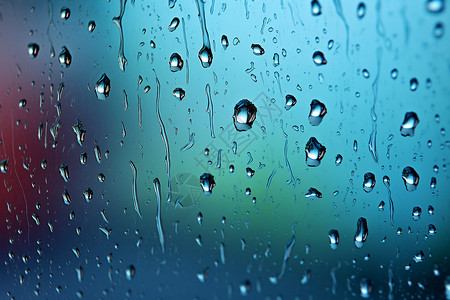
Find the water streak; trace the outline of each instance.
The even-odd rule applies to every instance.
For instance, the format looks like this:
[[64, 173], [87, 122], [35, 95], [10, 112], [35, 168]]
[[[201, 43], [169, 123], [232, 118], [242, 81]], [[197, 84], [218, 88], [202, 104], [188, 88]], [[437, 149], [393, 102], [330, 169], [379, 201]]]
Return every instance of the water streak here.
[[153, 69], [155, 76], [157, 86], [156, 105], [156, 113], [158, 120], [158, 121], [160, 128], [160, 133], [164, 144], [165, 152], [166, 173], [168, 178], [168, 195], [167, 202], [171, 202], [172, 192], [171, 186], [170, 165], [170, 153], [169, 144], [165, 127], [160, 114], [159, 104], [160, 98], [160, 83], [155, 70]]
[[189, 139], [187, 144], [179, 150], [182, 152], [183, 152], [190, 149], [194, 146], [195, 142], [194, 138], [195, 134], [196, 133], [193, 133], [189, 135]]
[[137, 171], [135, 166], [133, 162], [130, 159], [129, 163], [132, 170], [133, 175], [132, 186], [132, 194], [134, 206], [134, 208], [136, 212], [142, 220], [142, 215], [140, 209], [138, 201], [137, 192]]
[[295, 187], [295, 178], [292, 171], [290, 164], [287, 157], [288, 145], [288, 141], [286, 138], [285, 142], [284, 153], [285, 159], [285, 163], [290, 173], [291, 178], [285, 182], [288, 184], [293, 183]]
[[127, 0], [120, 0], [120, 9], [119, 16], [112, 19], [113, 23], [115, 23], [117, 26], [119, 30], [120, 38], [120, 42], [118, 54], [119, 67], [121, 71], [125, 71], [125, 65], [127, 64], [127, 60], [124, 54], [124, 41], [122, 23], [123, 16], [125, 11], [125, 7], [127, 2]]
[[294, 246], [296, 241], [295, 236], [296, 235], [293, 235], [290, 241], [286, 244], [284, 256], [282, 265], [280, 273], [275, 277], [272, 277], [271, 280], [273, 283], [277, 283], [283, 276], [285, 272], [286, 268], [287, 261], [288, 261], [291, 255], [292, 249]]
[[378, 93], [378, 84], [380, 72], [381, 58], [382, 52], [382, 48], [378, 48], [377, 51], [377, 73], [375, 77], [374, 81], [372, 84], [373, 100], [373, 104], [371, 109], [372, 127], [372, 131], [370, 135], [369, 142], [368, 144], [369, 150], [375, 162], [378, 162], [378, 157], [376, 145], [377, 125], [377, 117], [375, 109]]
[[349, 40], [349, 27], [345, 18], [340, 0], [333, 0], [334, 5], [336, 10], [337, 15], [340, 17], [344, 24], [345, 29], [346, 33], [346, 55], [348, 59]]
[[[200, 22], [202, 31], [203, 45], [198, 55], [201, 62], [204, 68], [209, 67], [212, 62], [213, 57], [212, 55], [211, 48], [208, 31], [207, 31], [205, 15], [204, 3], [203, 0], [196, 0], [196, 2], [198, 10], [198, 15]], [[205, 61], [204, 55], [208, 55]]]
[[164, 244], [165, 243], [164, 236], [164, 231], [162, 226], [161, 215], [161, 198], [160, 183], [158, 178], [154, 178], [153, 184], [157, 200], [157, 205], [156, 222], [159, 238], [162, 249], [163, 254], [165, 249]]
[[217, 162], [216, 166], [217, 168], [221, 168], [221, 157], [222, 149], [219, 149], [218, 151]]
[[213, 104], [211, 96], [210, 86], [208, 83], [205, 88], [206, 96], [207, 94], [208, 103], [206, 111], [209, 115], [210, 131], [212, 139], [213, 138], [215, 138], [214, 130], [213, 117]]

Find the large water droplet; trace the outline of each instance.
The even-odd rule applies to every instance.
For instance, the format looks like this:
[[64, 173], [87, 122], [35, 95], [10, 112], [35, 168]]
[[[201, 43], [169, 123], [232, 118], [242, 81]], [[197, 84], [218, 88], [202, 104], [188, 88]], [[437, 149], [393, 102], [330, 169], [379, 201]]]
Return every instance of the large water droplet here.
[[204, 45], [200, 50], [198, 54], [198, 56], [200, 60], [203, 67], [204, 68], [206, 68], [210, 66], [212, 62], [213, 56], [210, 48]]
[[90, 22], [89, 20], [88, 26], [88, 30], [89, 32], [93, 32], [96, 26], [96, 24], [92, 19]]
[[364, 175], [364, 177], [363, 188], [366, 193], [368, 193], [372, 191], [375, 186], [376, 183], [375, 176], [373, 173], [369, 172]]
[[311, 187], [305, 195], [306, 198], [318, 199], [322, 198], [322, 193], [315, 188]]
[[173, 91], [173, 96], [179, 100], [181, 101], [185, 97], [185, 93], [184, 89], [180, 88], [175, 88]]
[[63, 7], [62, 9], [61, 7], [60, 14], [61, 18], [66, 20], [70, 17], [70, 13], [71, 13], [69, 8]]
[[371, 280], [364, 278], [360, 280], [360, 294], [362, 298], [369, 298], [371, 294], [372, 290], [372, 285]]
[[420, 218], [422, 211], [420, 207], [416, 206], [415, 206], [412, 211], [412, 217], [414, 221], [418, 221]]
[[58, 57], [58, 59], [60, 63], [63, 68], [67, 68], [70, 66], [72, 59], [72, 57], [70, 53], [66, 47], [64, 46], [63, 46], [61, 51]]
[[180, 22], [179, 18], [175, 17], [174, 17], [170, 23], [168, 27], [169, 32], [173, 32], [178, 26]]
[[435, 235], [436, 233], [436, 228], [433, 224], [429, 224], [428, 229], [428, 233], [431, 235]]
[[414, 136], [415, 130], [419, 122], [418, 115], [414, 112], [407, 112], [405, 115], [403, 122], [400, 128], [400, 132], [402, 136]]
[[361, 217], [360, 217], [357, 222], [357, 229], [354, 238], [354, 243], [357, 249], [364, 247], [363, 246], [365, 241], [366, 241], [368, 234], [367, 220], [365, 218]]
[[263, 55], [265, 52], [263, 48], [258, 44], [252, 44], [251, 47], [253, 51], [253, 55], [254, 54], [258, 56]]
[[365, 16], [366, 11], [366, 7], [364, 3], [362, 2], [360, 2], [357, 7], [357, 16], [360, 20], [361, 19]]
[[85, 138], [86, 130], [84, 129], [82, 124], [80, 120], [78, 118], [77, 120], [77, 124], [73, 125], [72, 127], [74, 131], [75, 135], [76, 133], [77, 140], [80, 146], [82, 146], [84, 142]]
[[426, 8], [429, 12], [434, 13], [439, 13], [443, 11], [445, 7], [445, 0], [427, 0], [426, 3]]
[[183, 61], [181, 57], [178, 53], [173, 53], [170, 58], [169, 61], [170, 70], [173, 72], [177, 72], [182, 70], [183, 66]]
[[285, 108], [286, 110], [290, 110], [297, 102], [296, 98], [292, 95], [288, 94], [285, 98], [286, 100], [285, 104]]
[[83, 192], [83, 194], [84, 198], [87, 203], [90, 203], [93, 198], [93, 193], [92, 189], [88, 188], [86, 188]]
[[109, 96], [110, 88], [111, 88], [110, 84], [110, 80], [106, 74], [104, 73], [103, 73], [99, 80], [96, 83], [95, 88], [95, 92], [98, 99], [103, 101], [107, 99]]
[[257, 109], [253, 103], [246, 99], [243, 99], [236, 104], [234, 108], [234, 112], [233, 117], [234, 125], [237, 131], [245, 131], [251, 129], [252, 125], [256, 118]]
[[203, 190], [203, 192], [205, 195], [209, 195], [212, 193], [212, 189], [213, 189], [215, 185], [214, 176], [208, 173], [205, 173], [200, 176], [200, 184]]
[[328, 235], [330, 243], [330, 248], [334, 250], [337, 249], [339, 242], [339, 234], [338, 230], [333, 229], [329, 231]]
[[318, 0], [312, 0], [311, 3], [311, 12], [313, 16], [317, 16], [321, 15], [322, 11], [321, 10], [321, 6]]
[[131, 265], [127, 267], [126, 272], [126, 277], [128, 280], [132, 280], [134, 278], [135, 274], [135, 267], [132, 265]]
[[38, 44], [34, 43], [29, 43], [28, 46], [28, 53], [31, 58], [36, 58], [39, 52], [40, 47], [39, 46]]
[[0, 172], [6, 174], [8, 171], [8, 160], [10, 159], [6, 159], [1, 161], [0, 162]]
[[306, 162], [308, 166], [315, 167], [319, 166], [322, 158], [324, 157], [326, 151], [326, 147], [319, 143], [315, 137], [311, 137], [307, 143], [305, 147], [306, 158]]
[[327, 111], [326, 106], [321, 102], [316, 99], [313, 99], [310, 105], [310, 111], [308, 119], [311, 125], [313, 126], [317, 126], [321, 123], [324, 116], [326, 115]]
[[419, 176], [417, 173], [412, 167], [408, 166], [404, 168], [402, 172], [402, 176], [406, 189], [411, 192], [416, 190], [419, 183]]
[[314, 62], [317, 66], [324, 65], [328, 62], [327, 61], [324, 56], [324, 54], [320, 51], [315, 51], [312, 57]]

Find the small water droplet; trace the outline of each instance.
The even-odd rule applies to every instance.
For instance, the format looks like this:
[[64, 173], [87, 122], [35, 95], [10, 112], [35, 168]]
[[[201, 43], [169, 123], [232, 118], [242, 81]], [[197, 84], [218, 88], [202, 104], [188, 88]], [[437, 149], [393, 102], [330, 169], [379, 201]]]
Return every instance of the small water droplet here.
[[251, 47], [253, 51], [253, 54], [257, 56], [260, 56], [264, 54], [265, 52], [263, 48], [263, 47], [258, 44], [252, 44]]
[[93, 32], [96, 27], [96, 23], [92, 20], [90, 22], [89, 20], [88, 26], [88, 30], [89, 32]]
[[84, 165], [87, 163], [87, 154], [88, 153], [84, 152], [80, 154], [80, 162], [83, 166]]
[[170, 23], [168, 27], [169, 32], [173, 32], [178, 26], [180, 22], [179, 18], [175, 17], [174, 17]]
[[173, 53], [170, 58], [169, 61], [170, 70], [173, 72], [177, 72], [182, 70], [184, 62], [183, 61], [181, 57], [178, 53]]
[[213, 189], [215, 185], [214, 176], [208, 173], [205, 173], [200, 176], [200, 184], [203, 190], [203, 193], [206, 195], [211, 195]]
[[75, 134], [76, 134], [77, 140], [80, 146], [82, 146], [84, 142], [86, 133], [86, 130], [84, 129], [82, 124], [80, 120], [78, 118], [77, 120], [77, 124], [74, 124], [72, 127]]
[[402, 176], [406, 189], [411, 192], [416, 190], [419, 183], [419, 176], [415, 170], [412, 167], [408, 166], [403, 169]]
[[88, 188], [86, 188], [83, 193], [84, 198], [87, 203], [90, 203], [93, 198], [93, 193], [92, 189]]
[[72, 59], [72, 57], [70, 53], [66, 47], [64, 46], [63, 46], [61, 51], [58, 57], [58, 59], [60, 63], [63, 68], [67, 68], [70, 66]]
[[368, 193], [372, 191], [375, 186], [376, 183], [375, 176], [373, 173], [369, 172], [364, 175], [364, 177], [363, 188], [366, 193]]
[[230, 165], [229, 168], [229, 173], [234, 173], [234, 165]]
[[246, 99], [241, 100], [235, 105], [233, 117], [234, 125], [237, 131], [246, 131], [252, 128], [253, 123], [256, 118], [257, 109], [253, 103]]
[[197, 218], [198, 224], [201, 226], [202, 225], [203, 217], [202, 213], [200, 212], [199, 211]]
[[252, 178], [254, 176], [255, 172], [254, 170], [248, 167], [246, 169], [246, 173], [248, 178]]
[[361, 2], [360, 2], [357, 7], [357, 16], [360, 20], [361, 19], [365, 16], [366, 10], [366, 8], [365, 3]]
[[363, 247], [365, 241], [366, 241], [368, 234], [367, 220], [364, 218], [362, 217], [358, 219], [357, 224], [357, 229], [354, 238], [354, 243], [356, 247], [358, 249]]
[[39, 52], [40, 47], [39, 46], [38, 44], [34, 43], [29, 43], [28, 46], [28, 53], [31, 58], [36, 58]]
[[419, 263], [423, 262], [424, 258], [424, 254], [423, 251], [419, 251], [413, 256], [413, 260], [417, 263]]
[[288, 94], [285, 98], [286, 100], [285, 104], [285, 108], [286, 110], [290, 110], [297, 102], [296, 98], [292, 95]]
[[126, 272], [126, 277], [128, 280], [132, 280], [134, 278], [135, 274], [136, 270], [135, 272], [135, 267], [132, 265], [131, 265], [127, 267]]
[[26, 99], [23, 99], [19, 100], [19, 108], [24, 108], [26, 106], [27, 102], [27, 100]]
[[98, 99], [104, 101], [109, 97], [109, 93], [111, 88], [110, 81], [110, 80], [106, 74], [104, 73], [103, 73], [99, 80], [96, 83], [95, 88], [95, 92]]
[[362, 74], [364, 78], [369, 78], [370, 76], [370, 74], [368, 70], [367, 69], [363, 69]]
[[396, 78], [397, 80], [398, 74], [398, 70], [394, 68], [391, 72], [391, 78], [395, 80]]
[[417, 79], [418, 78], [412, 78], [410, 81], [410, 90], [412, 91], [416, 91], [419, 85], [419, 83]]
[[323, 198], [322, 197], [322, 193], [315, 188], [311, 187], [305, 195], [306, 198], [317, 199]]
[[339, 234], [338, 230], [333, 229], [329, 231], [328, 235], [330, 244], [330, 248], [334, 250], [337, 249], [339, 242]]
[[69, 8], [63, 7], [62, 9], [61, 7], [60, 14], [61, 18], [66, 20], [70, 17], [70, 13], [71, 13]]
[[429, 224], [428, 229], [428, 233], [431, 235], [435, 235], [436, 233], [436, 228], [433, 224]]
[[316, 51], [315, 53], [314, 51], [313, 57], [312, 55], [313, 61], [317, 66], [324, 65], [328, 62], [327, 61], [324, 56], [324, 54], [320, 51]]
[[70, 205], [71, 201], [71, 199], [69, 194], [67, 190], [66, 189], [62, 195], [62, 199], [63, 197], [64, 204], [69, 205]]
[[69, 180], [69, 172], [67, 164], [61, 164], [59, 168], [59, 170], [60, 174], [65, 182], [68, 182]]
[[228, 39], [226, 35], [222, 35], [221, 39], [221, 43], [224, 50], [227, 49], [227, 48], [229, 45]]
[[419, 118], [415, 112], [407, 112], [405, 115], [403, 122], [400, 128], [400, 132], [402, 136], [414, 136], [415, 130], [419, 122]]
[[335, 165], [338, 166], [342, 163], [343, 158], [342, 155], [338, 154], [335, 159]]
[[200, 50], [198, 54], [198, 56], [200, 60], [203, 67], [204, 68], [206, 68], [210, 66], [212, 62], [213, 56], [210, 48], [204, 45]]
[[175, 88], [173, 91], [173, 96], [179, 100], [179, 101], [183, 100], [184, 96], [185, 98], [185, 93], [184, 89], [180, 88]]

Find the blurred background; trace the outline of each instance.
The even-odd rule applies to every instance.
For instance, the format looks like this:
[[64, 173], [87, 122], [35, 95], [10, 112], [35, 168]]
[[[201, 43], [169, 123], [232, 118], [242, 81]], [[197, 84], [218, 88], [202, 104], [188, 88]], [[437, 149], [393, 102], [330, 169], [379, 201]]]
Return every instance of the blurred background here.
[[[0, 253], [3, 277], [0, 283], [1, 299], [138, 299], [356, 299], [450, 299], [449, 230], [450, 196], [448, 164], [450, 141], [446, 132], [450, 125], [450, 40], [447, 29], [450, 18], [445, 0], [383, 1], [265, 1], [171, 0], [31, 1], [0, 1], [0, 189], [1, 213]], [[245, 98], [258, 109], [253, 116], [234, 109]], [[242, 117], [256, 117], [248, 130], [237, 131]], [[200, 175], [211, 174], [214, 179], [201, 185]], [[309, 142], [314, 137], [324, 148]], [[306, 160], [308, 152], [316, 167]]]

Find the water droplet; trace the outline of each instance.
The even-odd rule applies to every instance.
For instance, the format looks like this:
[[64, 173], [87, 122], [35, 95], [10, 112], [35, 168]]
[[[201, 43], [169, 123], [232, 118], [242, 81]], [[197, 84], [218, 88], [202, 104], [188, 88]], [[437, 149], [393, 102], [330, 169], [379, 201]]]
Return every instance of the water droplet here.
[[365, 16], [366, 11], [366, 7], [364, 3], [362, 2], [360, 2], [357, 7], [357, 16], [360, 20], [361, 19]]
[[144, 87], [143, 92], [145, 94], [146, 94], [150, 91], [151, 87], [148, 85]]
[[370, 298], [370, 296], [372, 292], [372, 285], [371, 280], [364, 278], [360, 280], [360, 294], [362, 298]]
[[34, 43], [29, 43], [28, 46], [28, 53], [31, 58], [36, 58], [39, 52], [40, 47], [39, 46], [38, 44]]
[[201, 212], [199, 212], [197, 218], [198, 223], [201, 227], [202, 224], [203, 216]]
[[61, 175], [65, 182], [68, 182], [69, 180], [69, 172], [67, 164], [61, 164], [59, 168], [60, 175]]
[[233, 117], [234, 125], [237, 131], [246, 131], [252, 128], [252, 125], [256, 118], [257, 109], [253, 103], [246, 99], [241, 100], [235, 105]]
[[423, 251], [419, 251], [413, 256], [413, 260], [417, 263], [419, 263], [423, 262], [424, 258], [424, 254]]
[[434, 213], [434, 207], [430, 205], [428, 207], [428, 213], [429, 215], [433, 215]]
[[213, 56], [210, 48], [205, 46], [203, 46], [199, 52], [198, 55], [199, 58], [204, 69], [210, 66], [212, 62]]
[[86, 188], [83, 193], [84, 198], [87, 203], [90, 203], [93, 197], [93, 193], [92, 189], [88, 188]]
[[10, 159], [6, 159], [1, 161], [0, 162], [0, 169], [1, 173], [2, 173], [6, 174], [8, 171], [8, 160]]
[[246, 198], [247, 197], [251, 195], [251, 190], [248, 186], [248, 188], [246, 188], [245, 193]]
[[403, 169], [402, 176], [407, 191], [415, 191], [419, 183], [419, 176], [415, 170], [412, 167], [408, 166]]
[[72, 127], [75, 134], [76, 134], [77, 140], [80, 146], [82, 146], [84, 142], [85, 138], [86, 131], [83, 127], [81, 122], [78, 118], [77, 120], [77, 124], [73, 125]]
[[330, 244], [330, 248], [334, 250], [337, 249], [339, 242], [339, 234], [338, 230], [333, 229], [329, 231], [328, 235]]
[[414, 221], [418, 221], [420, 218], [422, 212], [420, 207], [416, 206], [415, 206], [412, 211], [412, 217]]
[[313, 61], [317, 66], [324, 65], [328, 62], [327, 61], [324, 56], [324, 54], [320, 51], [316, 51], [315, 53], [314, 51], [313, 57], [312, 55]]
[[410, 90], [412, 91], [416, 91], [419, 85], [419, 83], [417, 79], [418, 78], [412, 78], [410, 81]]
[[70, 13], [71, 13], [69, 8], [64, 8], [66, 7], [62, 8], [61, 7], [60, 14], [61, 18], [66, 20], [70, 17]]
[[354, 243], [357, 249], [364, 247], [363, 246], [365, 241], [366, 241], [368, 234], [367, 220], [365, 218], [361, 217], [360, 217], [357, 222], [357, 229], [354, 238]]
[[316, 167], [320, 165], [321, 160], [324, 156], [326, 151], [326, 147], [319, 143], [315, 137], [311, 137], [307, 143], [305, 147], [306, 161], [307, 165], [311, 167]]
[[419, 118], [415, 112], [407, 112], [405, 115], [403, 122], [400, 128], [400, 132], [402, 136], [414, 136], [415, 130], [419, 122]]
[[376, 183], [375, 176], [373, 173], [369, 172], [364, 175], [364, 177], [363, 188], [366, 193], [368, 193], [372, 191], [375, 186]]
[[101, 151], [99, 146], [98, 145], [96, 141], [94, 147], [94, 152], [96, 159], [99, 164], [101, 163]]
[[230, 165], [229, 168], [229, 173], [234, 173], [234, 165]]
[[23, 99], [19, 100], [19, 108], [24, 108], [26, 106], [27, 102], [27, 100], [26, 99]]
[[222, 45], [224, 50], [227, 49], [227, 48], [229, 45], [228, 39], [226, 35], [222, 35], [221, 39], [221, 43]]
[[64, 204], [69, 205], [70, 205], [71, 201], [71, 199], [69, 194], [67, 190], [66, 189], [62, 195], [62, 199], [63, 197]]
[[309, 121], [312, 126], [317, 126], [321, 123], [324, 116], [326, 115], [327, 111], [326, 106], [321, 102], [316, 99], [313, 99], [310, 105], [310, 112], [308, 118]]
[[312, 0], [311, 3], [311, 12], [313, 16], [317, 16], [321, 15], [322, 11], [321, 10], [321, 6], [318, 0]]
[[254, 170], [248, 167], [246, 169], [246, 173], [248, 178], [252, 178], [254, 176], [255, 172]]
[[152, 39], [150, 42], [150, 47], [154, 49], [156, 48], [156, 44]]
[[127, 267], [126, 272], [126, 277], [128, 280], [132, 280], [134, 278], [135, 274], [135, 267], [132, 265], [131, 265]]
[[439, 39], [443, 37], [445, 31], [444, 28], [444, 24], [440, 22], [439, 22], [437, 23], [436, 23], [433, 29], [433, 34], [435, 38]]
[[200, 176], [200, 184], [203, 190], [203, 192], [205, 195], [209, 195], [212, 193], [212, 189], [213, 189], [215, 185], [214, 176], [208, 173], [205, 173]]
[[436, 187], [436, 177], [432, 177], [431, 179], [430, 186], [431, 189], [435, 189]]
[[251, 284], [249, 280], [246, 280], [244, 283], [239, 285], [239, 289], [242, 296], [247, 296], [251, 289]]
[[285, 98], [286, 100], [285, 104], [285, 108], [286, 110], [290, 110], [297, 102], [296, 98], [292, 95], [288, 94]]
[[429, 12], [434, 13], [439, 13], [443, 11], [444, 11], [445, 5], [445, 0], [427, 0], [426, 4], [426, 8]]
[[96, 27], [96, 23], [92, 20], [90, 22], [89, 20], [88, 26], [88, 30], [89, 32], [93, 32]]
[[378, 210], [381, 211], [385, 210], [384, 209], [385, 203], [384, 201], [381, 201], [378, 206]]
[[179, 18], [175, 17], [174, 17], [170, 23], [168, 27], [169, 32], [173, 32], [178, 26], [180, 22]]
[[47, 162], [44, 158], [41, 162], [41, 167], [43, 170], [46, 169], [47, 165]]
[[84, 152], [80, 154], [80, 162], [83, 166], [84, 165], [87, 163], [87, 154], [88, 153]]
[[434, 225], [433, 224], [429, 224], [428, 229], [428, 233], [431, 235], [435, 235], [436, 233], [436, 229]]
[[60, 63], [63, 68], [67, 68], [70, 66], [72, 59], [72, 57], [70, 53], [66, 47], [64, 46], [63, 46], [61, 51], [58, 57], [58, 59]]
[[177, 53], [173, 53], [170, 58], [169, 61], [170, 70], [173, 72], [177, 72], [182, 70], [183, 66], [183, 61], [179, 54]]
[[335, 165], [338, 166], [342, 163], [343, 157], [339, 154], [338, 154], [335, 159]]
[[394, 68], [391, 72], [391, 78], [395, 80], [396, 78], [397, 80], [398, 74], [398, 70]]
[[180, 88], [175, 88], [173, 91], [173, 96], [179, 100], [179, 101], [183, 100], [184, 96], [185, 98], [185, 93], [184, 89]]
[[258, 44], [252, 44], [251, 47], [253, 51], [253, 54], [259, 56], [264, 54], [265, 52], [263, 48]]
[[368, 70], [367, 69], [363, 69], [362, 74], [364, 78], [369, 78], [370, 76], [370, 74]]
[[111, 88], [110, 81], [110, 80], [106, 74], [104, 73], [103, 73], [99, 80], [96, 83], [95, 88], [95, 92], [98, 99], [104, 101], [109, 97], [109, 93]]
[[104, 174], [103, 173], [99, 173], [97, 177], [97, 178], [99, 182], [104, 182], [106, 178]]

